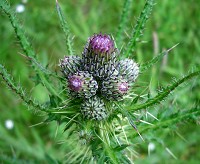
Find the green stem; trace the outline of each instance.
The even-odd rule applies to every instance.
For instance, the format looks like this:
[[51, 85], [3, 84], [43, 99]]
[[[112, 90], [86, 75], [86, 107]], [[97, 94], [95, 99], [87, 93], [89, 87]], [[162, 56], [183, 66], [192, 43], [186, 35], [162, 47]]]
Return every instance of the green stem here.
[[63, 101], [65, 100], [58, 95], [60, 94], [56, 92], [51, 83], [49, 83], [46, 76], [44, 75], [52, 75], [55, 77], [57, 77], [57, 75], [55, 75], [45, 68], [39, 63], [37, 61], [35, 58], [36, 58], [36, 55], [33, 50], [31, 45], [28, 41], [28, 40], [24, 34], [24, 33], [20, 27], [18, 22], [14, 14], [10, 9], [10, 7], [7, 3], [6, 1], [1, 1], [0, 4], [0, 6], [7, 15], [9, 18], [12, 25], [14, 29], [18, 39], [20, 42], [22, 48], [29, 60], [32, 64], [32, 66], [35, 70], [36, 68], [36, 73], [38, 73], [38, 75], [42, 81], [42, 84], [48, 89], [51, 94], [56, 96]]
[[16, 86], [13, 80], [13, 79], [10, 74], [9, 75], [7, 71], [0, 63], [0, 74], [9, 88], [17, 94], [26, 104], [31, 106], [36, 109], [41, 110], [43, 111], [44, 109], [44, 107], [39, 104], [35, 102], [30, 98], [27, 97], [27, 95], [25, 95], [25, 93], [20, 85]]
[[149, 17], [149, 16], [151, 13], [153, 6], [153, 4], [154, 0], [147, 0], [141, 13], [133, 30], [132, 35], [132, 36], [129, 42], [126, 50], [124, 54], [125, 54], [125, 57], [129, 57], [135, 50], [136, 44], [139, 40], [142, 35], [142, 33], [144, 29], [146, 23]]
[[15, 15], [11, 10], [9, 5], [7, 4], [5, 0], [0, 2], [0, 6], [5, 13], [9, 18], [13, 28], [14, 28], [14, 30], [22, 48], [29, 60], [32, 64], [33, 68], [35, 68], [35, 67], [39, 69], [46, 74], [51, 74], [50, 71], [43, 67], [35, 58], [36, 58], [36, 54], [35, 54], [31, 45], [25, 35], [23, 30], [22, 29], [19, 25], [19, 23]]
[[104, 127], [102, 130], [100, 128], [100, 135], [102, 138], [104, 142], [102, 142], [102, 143], [104, 147], [105, 152], [107, 153], [108, 157], [110, 157], [110, 160], [115, 164], [119, 164], [119, 161], [114, 151], [110, 146], [108, 142], [108, 140], [104, 131]]
[[56, 0], [56, 6], [57, 14], [58, 14], [61, 26], [62, 29], [65, 35], [65, 37], [67, 48], [67, 52], [69, 55], [73, 55], [72, 44], [70, 36], [70, 31], [68, 25], [63, 16], [60, 6], [58, 2], [58, 0]]
[[65, 101], [64, 98], [62, 98], [58, 92], [52, 87], [54, 86], [50, 84], [44, 74], [40, 71], [38, 71], [38, 74], [42, 82], [43, 86], [45, 86], [49, 92], [53, 95], [54, 95], [60, 99], [61, 100], [63, 101], [61, 102]]
[[162, 52], [152, 59], [151, 60], [144, 63], [140, 65], [140, 73], [142, 73], [147, 70], [161, 59], [166, 55], [168, 55], [169, 52], [174, 48], [179, 45], [179, 43], [175, 45], [174, 46], [167, 50]]

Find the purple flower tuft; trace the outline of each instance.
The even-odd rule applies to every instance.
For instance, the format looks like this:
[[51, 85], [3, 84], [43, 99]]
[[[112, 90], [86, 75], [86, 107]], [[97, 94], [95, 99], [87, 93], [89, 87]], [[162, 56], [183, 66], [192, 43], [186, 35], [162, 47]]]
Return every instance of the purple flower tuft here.
[[70, 76], [68, 79], [69, 87], [72, 91], [79, 92], [82, 88], [83, 83], [79, 76], [73, 75], [74, 76]]
[[98, 54], [99, 53], [110, 53], [108, 54], [112, 53], [115, 49], [114, 44], [114, 42], [109, 35], [103, 34], [105, 35], [100, 34], [97, 34], [93, 35], [93, 36], [89, 38], [89, 49], [90, 49], [94, 52]]
[[86, 71], [78, 71], [73, 75], [68, 77], [68, 82], [67, 87], [69, 90], [71, 96], [74, 97], [90, 98], [90, 97], [95, 95], [98, 88], [98, 86], [97, 82], [93, 77], [93, 76]]
[[129, 88], [129, 86], [127, 82], [123, 82], [119, 84], [118, 88], [120, 93], [124, 94], [127, 93], [127, 92]]

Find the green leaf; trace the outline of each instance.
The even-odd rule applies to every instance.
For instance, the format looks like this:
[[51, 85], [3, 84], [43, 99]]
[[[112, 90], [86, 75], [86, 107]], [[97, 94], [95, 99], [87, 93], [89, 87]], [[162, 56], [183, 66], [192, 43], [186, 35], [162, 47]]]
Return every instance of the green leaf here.
[[61, 162], [58, 162], [58, 161], [54, 159], [50, 156], [47, 154], [45, 154], [46, 162], [49, 164], [61, 164]]
[[4, 66], [0, 64], [0, 74], [2, 77], [7, 86], [22, 99], [26, 105], [31, 107], [36, 110], [34, 111], [36, 112], [43, 111], [45, 107], [36, 102], [26, 95], [25, 92], [21, 86], [21, 84], [16, 85], [16, 81], [15, 83], [14, 80], [12, 76], [8, 73]]
[[57, 121], [60, 122], [61, 118], [61, 116], [59, 115], [53, 114], [49, 113], [51, 114], [48, 114], [48, 118], [44, 121], [44, 123], [48, 123], [53, 121]]
[[144, 63], [140, 65], [140, 73], [142, 73], [147, 70], [156, 63], [160, 60], [166, 55], [168, 55], [168, 54], [171, 50], [177, 46], [178, 46], [179, 43], [175, 45], [171, 48], [167, 50], [162, 52], [152, 59], [151, 60]]
[[140, 95], [139, 95], [133, 99], [131, 103], [131, 107], [132, 105], [137, 103], [140, 97]]
[[129, 107], [128, 106], [128, 110], [132, 112], [135, 111], [142, 109], [144, 109], [151, 106], [156, 104], [160, 102], [165, 98], [174, 90], [180, 85], [186, 81], [187, 81], [195, 77], [200, 75], [200, 71], [196, 71], [196, 72], [190, 74], [175, 82], [171, 85], [166, 88], [161, 92], [154, 97], [152, 98], [150, 98], [145, 102], [141, 104], [137, 104], [132, 107], [133, 106]]

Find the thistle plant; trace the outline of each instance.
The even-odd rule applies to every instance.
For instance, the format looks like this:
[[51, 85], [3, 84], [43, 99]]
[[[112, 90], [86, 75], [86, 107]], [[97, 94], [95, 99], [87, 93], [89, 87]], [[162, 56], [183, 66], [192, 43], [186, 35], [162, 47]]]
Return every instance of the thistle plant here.
[[[40, 63], [35, 52], [24, 33], [15, 14], [6, 0], [0, 1], [0, 8], [8, 17], [23, 51], [41, 84], [48, 90], [50, 100], [42, 104], [36, 101], [24, 91], [23, 87], [15, 81], [3, 65], [0, 63], [0, 73], [5, 84], [16, 94], [20, 97], [28, 108], [32, 110], [37, 114], [46, 115], [42, 123], [49, 123], [55, 120], [60, 126], [64, 125], [64, 131], [63, 135], [67, 133], [67, 138], [66, 149], [66, 157], [53, 159], [54, 163], [131, 163], [134, 161], [135, 149], [132, 142], [132, 138], [140, 137], [142, 141], [146, 141], [143, 136], [148, 130], [155, 130], [165, 126], [171, 126], [186, 119], [196, 119], [200, 114], [198, 104], [192, 109], [183, 111], [157, 121], [157, 117], [150, 113], [152, 106], [161, 104], [178, 86], [200, 75], [200, 69], [195, 69], [190, 73], [179, 79], [174, 81], [168, 86], [159, 91], [153, 98], [148, 94], [137, 94], [136, 90], [137, 82], [141, 75], [160, 60], [164, 56], [174, 47], [161, 53], [149, 61], [139, 64], [133, 55], [136, 49], [136, 45], [140, 40], [144, 30], [146, 22], [150, 16], [154, 4], [154, 0], [147, 0], [141, 13], [137, 19], [136, 24], [132, 31], [128, 44], [121, 49], [124, 38], [123, 29], [126, 25], [128, 17], [128, 9], [131, 3], [131, 0], [125, 0], [124, 7], [122, 11], [121, 20], [115, 34], [105, 34], [99, 32], [88, 37], [81, 54], [74, 55], [72, 35], [68, 24], [65, 20], [58, 1], [56, 0], [56, 9], [62, 30], [64, 32], [67, 50], [66, 55], [58, 63], [60, 72], [58, 73], [51, 71]], [[140, 119], [142, 111], [156, 119], [152, 122], [144, 121], [145, 126], [136, 122]]]

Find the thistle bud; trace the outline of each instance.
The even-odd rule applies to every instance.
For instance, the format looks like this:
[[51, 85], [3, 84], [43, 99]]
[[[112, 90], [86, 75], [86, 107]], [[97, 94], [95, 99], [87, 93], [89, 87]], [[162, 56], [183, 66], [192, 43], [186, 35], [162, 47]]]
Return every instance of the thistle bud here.
[[87, 72], [88, 71], [93, 74], [95, 70], [97, 70], [105, 64], [111, 63], [115, 63], [116, 57], [116, 49], [114, 46], [114, 42], [109, 35], [96, 34], [91, 37], [90, 37], [82, 55], [83, 58], [84, 68]]
[[95, 54], [103, 55], [106, 54], [110, 54], [115, 50], [114, 43], [114, 42], [109, 35], [96, 34], [89, 38], [89, 44], [88, 49], [89, 49]]
[[111, 76], [115, 76], [119, 74], [119, 73], [115, 67], [116, 66], [112, 63], [107, 63], [109, 64], [105, 64], [98, 69], [94, 71], [93, 75], [96, 79], [103, 80]]
[[97, 82], [93, 79], [92, 75], [91, 75], [87, 72], [78, 71], [78, 72], [73, 75], [68, 77], [68, 86], [70, 93], [74, 96], [80, 97], [89, 98], [94, 95], [95, 95], [98, 88], [98, 86]]
[[60, 64], [59, 65], [64, 76], [67, 77], [74, 74], [75, 73], [80, 70], [81, 64], [81, 58], [78, 56], [65, 56], [63, 60], [62, 58], [60, 61]]
[[139, 67], [137, 63], [130, 59], [126, 59], [119, 61], [119, 63], [117, 65], [117, 69], [122, 77], [126, 79], [126, 80], [130, 82], [134, 82], [138, 76], [139, 72]]
[[107, 116], [107, 115], [104, 102], [103, 101], [103, 100], [96, 96], [94, 96], [89, 99], [85, 100], [81, 107], [81, 112], [86, 119], [101, 120], [105, 119]]
[[102, 84], [101, 92], [103, 96], [109, 100], [122, 100], [124, 95], [128, 94], [129, 89], [130, 87], [128, 82], [124, 79], [123, 78], [122, 76], [112, 76], [108, 78], [103, 81]]

